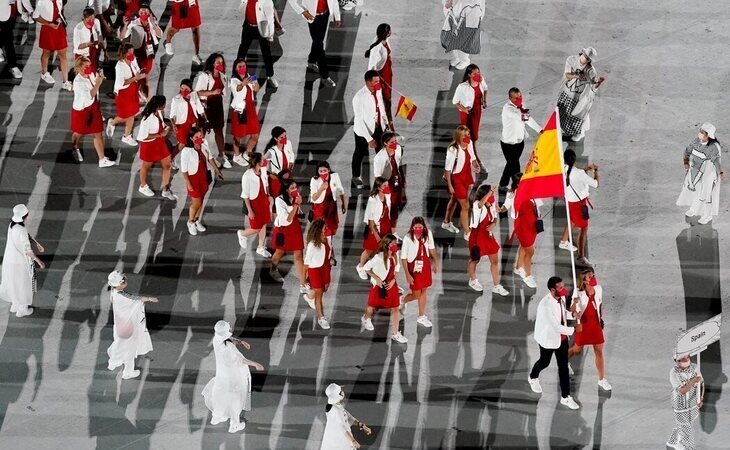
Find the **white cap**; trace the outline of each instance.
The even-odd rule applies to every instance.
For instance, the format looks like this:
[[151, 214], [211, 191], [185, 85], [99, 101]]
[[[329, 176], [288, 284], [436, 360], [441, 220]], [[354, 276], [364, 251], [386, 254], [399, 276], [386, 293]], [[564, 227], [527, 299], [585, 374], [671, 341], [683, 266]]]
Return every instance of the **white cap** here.
[[14, 206], [12, 211], [13, 211], [12, 221], [18, 223], [23, 222], [24, 218], [29, 212], [28, 208], [23, 204], [19, 204]]
[[699, 128], [707, 134], [710, 139], [715, 139], [716, 127], [710, 123], [705, 123]]
[[232, 336], [230, 324], [225, 321], [221, 320], [216, 323], [214, 328], [216, 336], [224, 340], [229, 338]]
[[108, 285], [114, 288], [118, 287], [126, 278], [126, 276], [124, 273], [115, 270], [108, 275]]
[[327, 397], [328, 404], [333, 405], [341, 401], [342, 397], [341, 395], [342, 391], [342, 387], [334, 383], [332, 383], [326, 388], [325, 393]]

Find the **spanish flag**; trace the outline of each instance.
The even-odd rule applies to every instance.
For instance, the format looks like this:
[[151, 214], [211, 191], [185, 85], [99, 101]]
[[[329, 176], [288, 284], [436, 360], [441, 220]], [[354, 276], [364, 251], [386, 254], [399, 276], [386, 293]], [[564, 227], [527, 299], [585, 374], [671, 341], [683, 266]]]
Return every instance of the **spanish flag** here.
[[527, 163], [515, 195], [514, 208], [517, 211], [522, 203], [537, 198], [544, 198], [565, 196], [565, 184], [563, 176], [563, 169], [561, 137], [560, 127], [558, 125], [559, 118], [556, 109], [550, 117], [538, 139]]
[[398, 103], [397, 110], [397, 115], [402, 117], [411, 122], [414, 116], [417, 110], [417, 106], [408, 98], [402, 95], [401, 95]]

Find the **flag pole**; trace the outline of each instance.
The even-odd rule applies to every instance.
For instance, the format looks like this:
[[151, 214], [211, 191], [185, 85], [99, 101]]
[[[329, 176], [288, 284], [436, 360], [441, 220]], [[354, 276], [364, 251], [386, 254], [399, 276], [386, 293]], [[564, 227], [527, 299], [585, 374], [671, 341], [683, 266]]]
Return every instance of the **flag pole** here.
[[575, 257], [575, 251], [571, 250], [573, 249], [572, 226], [570, 216], [566, 185], [567, 185], [565, 166], [563, 155], [562, 135], [562, 131], [560, 123], [559, 112], [557, 106], [554, 111], [556, 118], [556, 129], [558, 136], [557, 142], [558, 141], [560, 164], [563, 183], [565, 209], [567, 222], [569, 243], [570, 247], [571, 269], [573, 286], [574, 295], [577, 289]]

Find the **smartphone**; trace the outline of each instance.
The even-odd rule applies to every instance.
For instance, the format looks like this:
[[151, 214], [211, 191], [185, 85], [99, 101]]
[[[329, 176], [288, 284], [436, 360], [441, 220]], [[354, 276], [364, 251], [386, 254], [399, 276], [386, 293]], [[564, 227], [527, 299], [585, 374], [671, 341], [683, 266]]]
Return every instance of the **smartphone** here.
[[257, 75], [253, 74], [254, 75], [249, 75], [249, 82], [252, 83], [257, 81]]

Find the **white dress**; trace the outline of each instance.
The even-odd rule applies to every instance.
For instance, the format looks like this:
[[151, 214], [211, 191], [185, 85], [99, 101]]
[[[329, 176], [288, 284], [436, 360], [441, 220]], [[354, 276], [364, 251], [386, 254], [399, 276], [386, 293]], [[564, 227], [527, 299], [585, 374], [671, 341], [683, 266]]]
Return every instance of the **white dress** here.
[[327, 420], [322, 443], [321, 450], [353, 450], [352, 442], [349, 436], [351, 430], [351, 426], [356, 419], [346, 410], [342, 404], [335, 404], [326, 414]]
[[2, 263], [2, 280], [0, 284], [0, 298], [12, 304], [12, 311], [24, 310], [32, 304], [34, 290], [34, 272], [33, 261], [27, 254], [31, 249], [30, 239], [27, 230], [23, 224], [18, 223], [8, 229], [7, 240]]
[[130, 365], [124, 369], [132, 371], [136, 356], [143, 355], [153, 350], [149, 333], [146, 327], [145, 307], [141, 297], [122, 291], [111, 290], [111, 302], [114, 315], [114, 325], [113, 330], [114, 340], [107, 351], [109, 358], [108, 368], [111, 370], [124, 364]]
[[231, 341], [226, 341], [216, 335], [213, 339], [213, 344], [216, 362], [216, 376], [209, 381], [202, 391], [206, 405], [213, 415], [213, 420], [220, 421], [231, 419], [231, 425], [238, 425], [241, 412], [250, 410], [251, 384], [251, 374], [245, 358]]
[[719, 215], [720, 189], [720, 181], [717, 172], [721, 159], [721, 148], [716, 142], [710, 145], [701, 143], [697, 137], [686, 149], [684, 155], [689, 160], [690, 168], [686, 174], [679, 197], [675, 203], [679, 206], [688, 206], [697, 215], [706, 217]]

